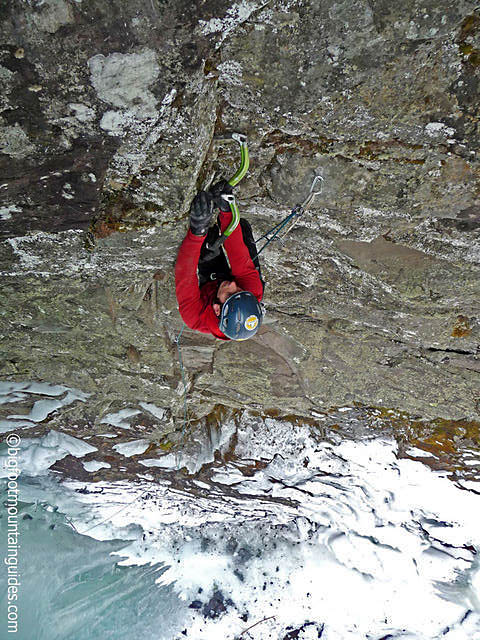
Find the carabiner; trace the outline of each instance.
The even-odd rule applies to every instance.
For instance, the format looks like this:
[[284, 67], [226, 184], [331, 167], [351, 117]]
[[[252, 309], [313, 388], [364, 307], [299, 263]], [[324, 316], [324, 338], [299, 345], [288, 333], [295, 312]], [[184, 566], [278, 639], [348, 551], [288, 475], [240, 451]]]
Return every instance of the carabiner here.
[[[300, 206], [302, 210], [306, 209], [311, 203], [316, 196], [321, 194], [323, 190], [323, 185], [324, 179], [321, 175], [317, 174], [314, 178], [308, 195], [304, 202]], [[321, 181], [319, 190], [315, 190], [316, 184]]]

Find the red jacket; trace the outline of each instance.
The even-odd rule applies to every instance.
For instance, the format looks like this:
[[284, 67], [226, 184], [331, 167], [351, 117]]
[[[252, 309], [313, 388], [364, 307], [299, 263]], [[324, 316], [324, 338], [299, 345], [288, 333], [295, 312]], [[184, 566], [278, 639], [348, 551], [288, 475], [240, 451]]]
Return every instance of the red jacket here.
[[[180, 247], [175, 268], [176, 295], [180, 314], [186, 325], [192, 329], [205, 333], [210, 333], [216, 337], [225, 340], [229, 339], [219, 330], [219, 320], [214, 311], [212, 305], [215, 299], [220, 281], [207, 282], [200, 289], [197, 274], [197, 269], [201, 248], [206, 236], [196, 236], [189, 230]], [[263, 294], [263, 288], [260, 277], [254, 265], [244, 241], [240, 224], [225, 241], [224, 246], [229, 260], [233, 278], [239, 287], [254, 294], [260, 302]], [[220, 212], [220, 224], [222, 232], [226, 229], [232, 218], [231, 212]]]

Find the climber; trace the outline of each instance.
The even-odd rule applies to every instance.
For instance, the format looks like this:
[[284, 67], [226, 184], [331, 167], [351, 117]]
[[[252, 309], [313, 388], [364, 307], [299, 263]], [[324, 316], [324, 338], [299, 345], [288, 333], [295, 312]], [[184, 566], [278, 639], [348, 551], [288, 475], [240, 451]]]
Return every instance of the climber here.
[[[219, 339], [245, 340], [256, 334], [262, 322], [262, 312], [260, 304], [263, 294], [264, 284], [261, 278], [260, 266], [250, 224], [243, 217], [234, 231], [225, 239], [224, 246], [228, 259], [220, 246], [217, 255], [209, 253], [208, 248], [230, 224], [232, 217], [229, 205], [221, 195], [231, 194], [232, 190], [228, 182], [222, 180], [207, 191], [200, 191], [193, 200], [190, 211], [190, 227], [179, 249], [175, 270], [176, 293], [180, 314], [186, 325], [192, 329], [205, 333], [210, 333]], [[210, 227], [214, 207], [220, 209], [217, 222]]]

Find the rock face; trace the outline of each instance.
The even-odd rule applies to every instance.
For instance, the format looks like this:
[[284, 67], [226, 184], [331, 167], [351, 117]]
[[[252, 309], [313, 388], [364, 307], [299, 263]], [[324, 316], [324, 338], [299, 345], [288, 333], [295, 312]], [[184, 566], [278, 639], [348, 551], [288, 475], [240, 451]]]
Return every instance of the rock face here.
[[92, 395], [66, 421], [96, 423], [107, 413], [142, 401], [165, 408], [170, 430], [178, 429], [183, 417], [182, 381], [175, 339], [182, 327], [174, 295], [173, 267], [194, 192], [233, 171], [238, 160], [236, 144], [215, 141], [231, 130], [248, 135], [252, 168], [237, 190], [241, 210], [261, 236], [306, 197], [314, 174], [324, 176], [323, 192], [283, 241], [271, 244], [261, 256], [266, 280], [266, 321], [258, 337], [244, 344], [223, 343], [185, 329], [180, 343], [187, 377], [189, 415], [201, 418], [220, 405], [308, 417], [343, 405], [394, 408], [427, 420], [438, 418], [473, 421], [480, 420], [480, 188], [479, 137], [480, 17], [472, 1], [367, 1], [263, 0], [191, 2], [185, 0], [33, 1], [6, 0], [1, 6], [2, 44], [0, 51], [0, 221], [2, 380], [41, 380], [72, 386]]

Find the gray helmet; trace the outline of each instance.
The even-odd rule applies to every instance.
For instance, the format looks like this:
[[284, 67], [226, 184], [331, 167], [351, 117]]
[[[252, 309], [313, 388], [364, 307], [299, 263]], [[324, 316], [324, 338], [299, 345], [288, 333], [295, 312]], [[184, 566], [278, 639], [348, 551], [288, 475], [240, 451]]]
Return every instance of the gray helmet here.
[[261, 307], [255, 296], [251, 292], [245, 291], [241, 291], [230, 296], [223, 305], [220, 317], [219, 329], [230, 339], [239, 341], [248, 339], [256, 334], [262, 322], [262, 312]]

